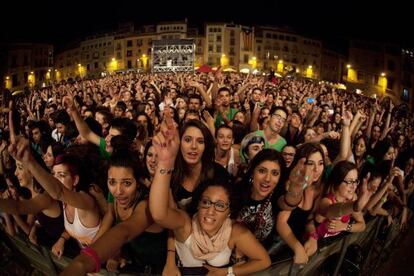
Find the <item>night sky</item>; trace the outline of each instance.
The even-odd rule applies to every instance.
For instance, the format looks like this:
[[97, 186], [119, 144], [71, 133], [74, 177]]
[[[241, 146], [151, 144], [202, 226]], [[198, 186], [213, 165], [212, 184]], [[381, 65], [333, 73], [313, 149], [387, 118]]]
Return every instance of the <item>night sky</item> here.
[[385, 4], [375, 1], [322, 1], [326, 3], [311, 1], [270, 1], [256, 0], [246, 5], [247, 0], [239, 1], [212, 0], [198, 1], [176, 1], [168, 3], [155, 1], [129, 1], [125, 0], [103, 1], [78, 0], [74, 1], [32, 1], [25, 3], [15, 0], [2, 2], [2, 14], [0, 18], [0, 29], [1, 41], [7, 42], [16, 41], [26, 41], [49, 42], [58, 46], [98, 31], [109, 30], [117, 26], [118, 22], [124, 22], [131, 21], [137, 24], [154, 23], [159, 21], [178, 20], [188, 18], [190, 26], [202, 26], [203, 21], [233, 21], [240, 24], [256, 24], [282, 26], [290, 26], [302, 34], [321, 39], [332, 48], [346, 46], [346, 41], [351, 38], [400, 43], [406, 46], [414, 47], [414, 37], [410, 28], [410, 8], [402, 1], [392, 1]]

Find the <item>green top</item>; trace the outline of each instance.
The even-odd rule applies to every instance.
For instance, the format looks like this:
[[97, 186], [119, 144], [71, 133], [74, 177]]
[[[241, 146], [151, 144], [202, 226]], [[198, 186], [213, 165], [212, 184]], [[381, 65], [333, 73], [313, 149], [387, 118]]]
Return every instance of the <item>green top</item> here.
[[263, 131], [262, 130], [258, 130], [255, 132], [258, 136], [259, 135], [264, 138], [265, 142], [264, 148], [270, 148], [274, 149], [279, 152], [281, 152], [283, 148], [287, 143], [285, 139], [281, 136], [279, 138], [274, 144], [269, 144], [269, 143], [264, 135]]
[[109, 159], [111, 154], [110, 153], [106, 151], [106, 142], [104, 138], [102, 137], [100, 137], [100, 142], [99, 149], [100, 157], [103, 159], [107, 160]]
[[[216, 117], [215, 124], [215, 128], [218, 128], [222, 123], [223, 125], [224, 121], [221, 113], [219, 111]], [[238, 109], [230, 108], [229, 112], [226, 115], [229, 120], [233, 120], [235, 115], [238, 111]]]

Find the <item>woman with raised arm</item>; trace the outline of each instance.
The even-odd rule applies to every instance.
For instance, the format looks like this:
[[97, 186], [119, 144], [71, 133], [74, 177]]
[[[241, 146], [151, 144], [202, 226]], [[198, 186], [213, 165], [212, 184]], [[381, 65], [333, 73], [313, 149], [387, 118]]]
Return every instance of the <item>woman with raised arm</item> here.
[[85, 182], [82, 176], [82, 168], [77, 157], [72, 155], [62, 155], [57, 157], [53, 169], [53, 176], [37, 162], [31, 153], [28, 140], [22, 137], [18, 137], [12, 140], [9, 150], [14, 158], [24, 164], [34, 177], [50, 196], [54, 199], [62, 202], [64, 211], [64, 225], [66, 231], [53, 247], [52, 250], [58, 257], [62, 256], [65, 242], [70, 236], [76, 239], [81, 247], [91, 244], [94, 240], [95, 236], [99, 229], [101, 221], [100, 220], [99, 208], [94, 198], [88, 192], [88, 183]]
[[[17, 160], [15, 174], [21, 186], [30, 190], [31, 194], [31, 198], [26, 200], [16, 200], [11, 198], [7, 199], [0, 199], [0, 208], [3, 212], [15, 215], [16, 221], [28, 235], [31, 242], [35, 244], [40, 243], [46, 246], [51, 247], [55, 242], [59, 240], [63, 231], [63, 213], [60, 204], [55, 200], [51, 198], [48, 194], [33, 176], [24, 162]], [[9, 120], [11, 145], [9, 148], [13, 157], [13, 150], [16, 143], [16, 137], [14, 131], [13, 120]], [[43, 170], [47, 170], [46, 165], [38, 154], [33, 153], [33, 157], [39, 164]], [[38, 225], [34, 224], [33, 216], [28, 217], [31, 221], [25, 221], [17, 215], [22, 214], [33, 214], [35, 219], [38, 221]], [[30, 147], [28, 150], [31, 151]]]
[[[270, 260], [265, 250], [249, 231], [239, 223], [234, 223], [230, 217], [234, 202], [231, 198], [231, 187], [227, 181], [213, 180], [199, 191], [200, 199], [197, 195], [191, 203], [197, 206], [197, 212], [191, 217], [184, 211], [174, 207], [170, 203], [171, 198], [169, 188], [175, 161], [180, 145], [177, 131], [171, 119], [167, 118], [162, 130], [153, 140], [154, 146], [158, 155], [158, 164], [153, 182], [151, 186], [150, 199], [150, 211], [156, 222], [162, 226], [172, 230], [175, 236], [175, 249], [184, 267], [204, 267], [208, 269], [208, 275], [248, 275], [266, 268], [270, 265]], [[231, 253], [235, 247], [249, 258], [247, 262], [234, 267], [222, 268], [229, 264]], [[191, 143], [198, 143], [194, 139]]]
[[[301, 264], [307, 263], [309, 255], [313, 254], [313, 250], [309, 250], [309, 245], [302, 241], [305, 232], [305, 228], [308, 218], [312, 211], [315, 200], [323, 193], [323, 187], [321, 181], [325, 165], [323, 155], [323, 151], [319, 144], [314, 144], [306, 143], [298, 148], [295, 158], [291, 166], [293, 169], [290, 175], [289, 179], [286, 183], [286, 192], [279, 200], [279, 204], [282, 210], [278, 214], [276, 226], [279, 235], [294, 252], [294, 263]], [[306, 172], [303, 178], [304, 182], [300, 185], [300, 181], [295, 181], [296, 177], [301, 175], [302, 171]]]
[[[137, 158], [133, 153], [124, 149], [117, 149], [115, 146], [113, 155], [109, 158], [108, 181], [108, 188], [111, 193], [108, 198], [108, 211], [103, 220], [102, 228], [106, 228], [107, 232], [103, 233], [92, 246], [83, 250], [65, 270], [63, 275], [83, 275], [89, 272], [99, 271], [101, 263], [107, 261], [107, 269], [110, 271], [116, 271], [118, 267], [122, 268], [126, 264], [125, 259], [132, 260], [134, 264], [131, 269], [135, 272], [143, 273], [149, 271], [154, 274], [160, 274], [166, 258], [167, 248], [166, 250], [167, 232], [153, 222], [148, 209], [148, 188], [139, 182], [141, 175], [141, 167]], [[111, 228], [110, 227], [115, 220], [115, 226]]]

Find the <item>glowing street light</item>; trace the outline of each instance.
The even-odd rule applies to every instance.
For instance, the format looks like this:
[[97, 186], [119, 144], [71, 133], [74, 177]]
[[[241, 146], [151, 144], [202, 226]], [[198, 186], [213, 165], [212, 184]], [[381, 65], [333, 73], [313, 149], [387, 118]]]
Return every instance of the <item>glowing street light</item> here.
[[228, 66], [228, 59], [225, 54], [222, 54], [221, 58], [220, 59], [220, 65], [223, 67]]
[[277, 72], [282, 73], [283, 73], [283, 61], [281, 58], [278, 62], [277, 67]]
[[313, 77], [313, 69], [312, 65], [309, 65], [307, 69], [306, 70], [306, 77], [311, 78]]

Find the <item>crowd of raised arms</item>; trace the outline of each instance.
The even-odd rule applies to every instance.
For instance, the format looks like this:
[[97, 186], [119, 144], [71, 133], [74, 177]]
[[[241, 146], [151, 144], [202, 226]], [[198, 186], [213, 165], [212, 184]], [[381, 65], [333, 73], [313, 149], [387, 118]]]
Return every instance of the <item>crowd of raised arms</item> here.
[[64, 82], [46, 88], [29, 90], [12, 97], [7, 89], [2, 92], [0, 131], [0, 212], [2, 228], [10, 235], [23, 234], [33, 243], [49, 247], [55, 256], [69, 256], [74, 259], [62, 273], [66, 275], [79, 275], [99, 270], [101, 265], [110, 271], [134, 270], [157, 275], [180, 275], [186, 273], [216, 275], [248, 275], [266, 269], [281, 250], [291, 249], [294, 264], [306, 264], [311, 256], [317, 252], [318, 241], [345, 232], [364, 232], [367, 220], [377, 216], [386, 216], [389, 225], [397, 223], [404, 232], [412, 203], [414, 160], [412, 148], [414, 144], [413, 115], [387, 98], [376, 99], [344, 90], [317, 81], [224, 73], [219, 70], [213, 73], [136, 74], [114, 75], [99, 79]]

